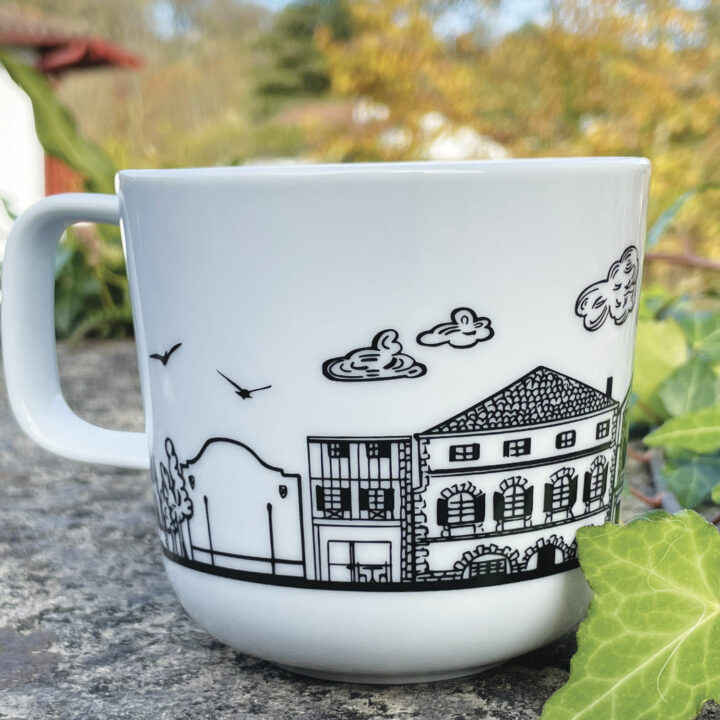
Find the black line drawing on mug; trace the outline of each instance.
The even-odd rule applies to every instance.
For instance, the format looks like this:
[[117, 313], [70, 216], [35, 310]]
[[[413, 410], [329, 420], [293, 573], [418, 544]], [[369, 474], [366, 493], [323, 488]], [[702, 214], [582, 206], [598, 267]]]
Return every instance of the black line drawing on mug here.
[[194, 505], [189, 496], [184, 473], [177, 456], [173, 443], [170, 438], [166, 438], [164, 446], [168, 463], [160, 463], [158, 473], [153, 459], [151, 463], [151, 473], [153, 477], [156, 495], [158, 518], [159, 524], [165, 535], [166, 542], [171, 542], [175, 552], [183, 557], [189, 557], [188, 544], [185, 539], [188, 522], [194, 513]]
[[[164, 505], [161, 490], [156, 488], [156, 501], [165, 550], [183, 558], [188, 566], [207, 571], [207, 567], [265, 576], [285, 575], [296, 578], [305, 578], [305, 552], [300, 475], [287, 472], [266, 462], [246, 443], [223, 437], [212, 437], [205, 441], [195, 456], [181, 463], [177, 460], [172, 441], [168, 438], [164, 444], [172, 449], [173, 476], [181, 478], [190, 512], [179, 523], [172, 524]], [[193, 502], [203, 510], [196, 514], [192, 514]], [[189, 491], [184, 484], [186, 476], [190, 487]]]
[[149, 355], [149, 358], [159, 360], [163, 366], [167, 366], [170, 356], [177, 350], [182, 346], [182, 341], [174, 345], [168, 350], [164, 354], [154, 353]]
[[[622, 434], [628, 411], [629, 390], [621, 403], [613, 397], [612, 377], [602, 390], [541, 365], [472, 406], [423, 432], [399, 436], [307, 436], [307, 478], [268, 463], [243, 441], [211, 437], [191, 460], [180, 463], [170, 440], [165, 443], [169, 469], [161, 473], [181, 480], [156, 484], [156, 498], [163, 550], [168, 559], [192, 569], [233, 579], [295, 587], [374, 591], [426, 591], [486, 586], [535, 579], [578, 567], [575, 529], [588, 524], [601, 524], [615, 513], [622, 490]], [[180, 494], [174, 517], [164, 488], [185, 488], [187, 499]]]
[[374, 337], [370, 346], [352, 350], [342, 357], [332, 358], [324, 362], [322, 368], [323, 375], [330, 380], [339, 381], [374, 381], [421, 377], [427, 373], [427, 367], [404, 352], [397, 331], [393, 329], [379, 331]]
[[598, 330], [610, 316], [616, 325], [622, 325], [635, 307], [640, 264], [638, 251], [635, 246], [628, 246], [618, 260], [611, 265], [606, 278], [585, 288], [576, 301], [575, 314], [583, 319], [584, 328], [591, 331]]
[[252, 389], [247, 389], [242, 387], [219, 370], [217, 370], [218, 374], [220, 375], [235, 388], [235, 394], [244, 400], [247, 399], [252, 399], [252, 394], [259, 391], [269, 389], [273, 386], [269, 385]]
[[460, 307], [452, 310], [450, 321], [438, 324], [429, 330], [418, 334], [416, 340], [419, 344], [432, 347], [446, 345], [458, 349], [469, 349], [481, 342], [489, 341], [495, 335], [490, 318], [478, 316], [472, 308]]

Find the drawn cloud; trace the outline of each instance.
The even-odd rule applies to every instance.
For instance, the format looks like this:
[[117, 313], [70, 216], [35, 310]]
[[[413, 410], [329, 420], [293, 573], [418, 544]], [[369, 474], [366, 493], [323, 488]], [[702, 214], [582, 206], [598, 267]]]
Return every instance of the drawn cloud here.
[[490, 340], [494, 335], [494, 331], [491, 325], [491, 320], [486, 317], [479, 317], [472, 309], [460, 307], [452, 310], [450, 322], [440, 323], [427, 331], [421, 332], [416, 339], [419, 344], [429, 346], [438, 346], [446, 344], [454, 348], [465, 349], [473, 347], [478, 343]]
[[639, 255], [636, 246], [629, 246], [618, 260], [611, 265], [606, 279], [595, 283], [583, 290], [576, 302], [575, 314], [582, 318], [585, 329], [592, 331], [599, 329], [610, 316], [617, 326], [623, 324], [635, 306], [637, 291], [637, 282], [639, 274]]
[[370, 347], [354, 349], [343, 357], [331, 358], [323, 363], [322, 371], [326, 378], [337, 381], [367, 381], [388, 380], [404, 378], [415, 378], [425, 375], [427, 368], [409, 355], [404, 353], [402, 344], [398, 340], [398, 332], [392, 329], [387, 329], [375, 334]]

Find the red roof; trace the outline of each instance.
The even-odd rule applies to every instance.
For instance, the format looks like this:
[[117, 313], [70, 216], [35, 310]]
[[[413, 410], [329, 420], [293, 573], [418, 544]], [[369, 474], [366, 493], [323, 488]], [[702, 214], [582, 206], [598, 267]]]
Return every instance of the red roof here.
[[103, 39], [87, 34], [84, 26], [10, 3], [3, 3], [0, 7], [0, 47], [30, 48], [39, 54], [37, 65], [38, 69], [48, 74], [57, 74], [71, 69], [106, 66], [137, 68], [142, 65], [142, 60], [137, 56]]

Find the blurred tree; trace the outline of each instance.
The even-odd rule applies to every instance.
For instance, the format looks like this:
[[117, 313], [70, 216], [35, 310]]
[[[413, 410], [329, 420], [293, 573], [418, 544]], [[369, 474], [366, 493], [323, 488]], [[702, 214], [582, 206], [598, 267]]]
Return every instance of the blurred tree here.
[[331, 37], [341, 42], [347, 41], [352, 35], [351, 18], [344, 0], [302, 0], [287, 6], [277, 14], [270, 30], [262, 37], [259, 46], [269, 56], [268, 65], [259, 72], [258, 93], [267, 96], [309, 96], [322, 94], [330, 88], [325, 58], [313, 41], [315, 31], [322, 26]]
[[[348, 0], [354, 30], [352, 38], [344, 41], [319, 28], [315, 39], [327, 59], [329, 76], [336, 92], [349, 97], [368, 97], [387, 106], [390, 112], [389, 125], [405, 143], [387, 143], [387, 127], [369, 125], [361, 131], [327, 137], [317, 153], [336, 159], [418, 157], [418, 125], [423, 114], [438, 110], [453, 122], [467, 125], [503, 144], [514, 156], [585, 155], [648, 155], [654, 166], [650, 220], [688, 189], [720, 178], [720, 13], [715, 3], [678, 0], [550, 0], [547, 4], [547, 22], [493, 38], [475, 29], [473, 13], [466, 15], [467, 35], [445, 38], [438, 33], [437, 2], [421, 0]], [[720, 201], [717, 191], [699, 194], [684, 206], [664, 244], [683, 242], [683, 248], [720, 257]]]
[[[116, 0], [100, 3], [94, 0], [68, 0], [60, 12], [71, 18], [85, 17], [88, 32], [123, 40], [116, 26], [124, 24], [135, 37], [131, 44], [147, 62], [140, 72], [124, 73], [101, 71], [65, 76], [57, 88], [58, 94], [74, 113], [83, 132], [107, 149], [117, 167], [154, 167], [235, 164], [255, 154], [256, 136], [265, 128], [256, 128], [251, 119], [253, 104], [252, 72], [257, 63], [257, 53], [252, 49], [260, 34], [270, 26], [271, 13], [260, 6], [238, 0]], [[57, 12], [61, 10], [53, 0], [23, 0], [24, 4], [42, 9], [46, 6]], [[278, 136], [278, 143], [284, 150], [288, 145], [288, 137]], [[263, 132], [262, 151], [267, 151], [267, 135]], [[293, 136], [290, 149], [298, 148]]]

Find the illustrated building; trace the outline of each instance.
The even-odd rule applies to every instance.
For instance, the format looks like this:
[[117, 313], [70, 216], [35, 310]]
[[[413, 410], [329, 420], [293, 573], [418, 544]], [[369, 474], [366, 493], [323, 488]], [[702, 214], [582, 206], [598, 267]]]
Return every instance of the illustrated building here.
[[[482, 401], [415, 436], [307, 437], [308, 477], [302, 484], [300, 475], [269, 465], [244, 443], [224, 438], [210, 438], [194, 458], [173, 469], [174, 448], [166, 439], [167, 467], [160, 466], [161, 483], [156, 482], [159, 520], [167, 556], [202, 571], [259, 582], [312, 586], [318, 583], [346, 583], [352, 587], [409, 584], [420, 590], [441, 584], [443, 588], [498, 584], [548, 575], [577, 567], [576, 530], [585, 525], [598, 525], [616, 517], [622, 485], [622, 470], [629, 392], [621, 404], [612, 397], [612, 378], [603, 391], [541, 365]], [[182, 498], [187, 491], [193, 507]]]
[[315, 580], [351, 582], [398, 582], [410, 580], [411, 559], [409, 519], [409, 493], [412, 481], [411, 437], [308, 437], [309, 481], [311, 505]]
[[306, 576], [300, 477], [269, 465], [244, 443], [222, 438], [214, 438], [207, 441], [196, 456], [183, 465], [184, 474], [190, 487], [188, 491], [193, 503], [193, 514], [186, 522], [190, 540], [190, 556], [193, 561], [218, 567], [254, 573], [302, 577]]
[[573, 544], [576, 529], [585, 524], [602, 524], [609, 516], [611, 490], [615, 471], [620, 404], [612, 398], [612, 380], [608, 381], [605, 393], [546, 367], [539, 367], [493, 395], [449, 419], [417, 435], [419, 466], [419, 485], [414, 492], [414, 535], [415, 563], [413, 574], [415, 581], [464, 580], [487, 575], [490, 582], [515, 573], [532, 571], [545, 575], [576, 559]]

